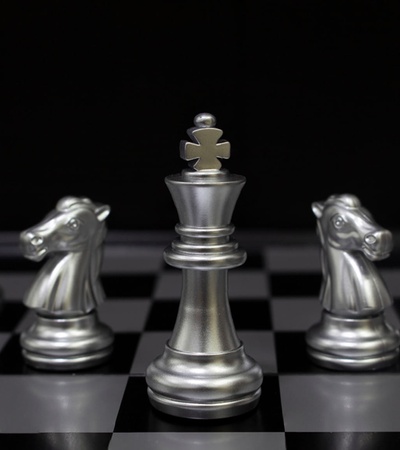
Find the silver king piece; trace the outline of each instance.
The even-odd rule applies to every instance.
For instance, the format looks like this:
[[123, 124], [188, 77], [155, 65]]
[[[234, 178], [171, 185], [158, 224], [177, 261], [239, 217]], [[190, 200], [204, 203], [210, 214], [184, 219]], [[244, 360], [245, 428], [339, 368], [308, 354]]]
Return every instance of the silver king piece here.
[[40, 223], [20, 233], [20, 244], [24, 257], [34, 261], [40, 261], [47, 258], [30, 288], [25, 294], [24, 304], [35, 312], [35, 320], [29, 328], [21, 333], [20, 342], [26, 363], [36, 368], [57, 371], [81, 369], [103, 363], [110, 355], [113, 349], [114, 334], [108, 326], [99, 322], [96, 308], [105, 298], [99, 275], [102, 261], [103, 243], [106, 233], [105, 220], [110, 213], [109, 205], [95, 204], [89, 198], [68, 196], [58, 201], [55, 210], [51, 211]]
[[179, 174], [167, 176], [165, 180], [178, 212], [179, 222], [175, 228], [179, 236], [164, 252], [164, 259], [169, 265], [182, 269], [182, 290], [178, 314], [172, 335], [165, 345], [164, 353], [157, 357], [147, 368], [146, 377], [150, 402], [157, 409], [167, 414], [192, 419], [218, 419], [242, 414], [254, 408], [259, 400], [263, 376], [261, 368], [253, 359], [245, 353], [243, 343], [238, 339], [231, 315], [227, 292], [227, 270], [242, 265], [246, 259], [246, 253], [231, 236], [234, 231], [231, 218], [237, 200], [246, 180], [243, 176], [231, 174], [221, 166], [220, 158], [230, 158], [230, 143], [220, 140], [223, 131], [215, 127], [215, 117], [204, 112], [194, 118], [194, 127], [187, 131], [193, 142], [181, 141], [180, 156], [190, 164]]

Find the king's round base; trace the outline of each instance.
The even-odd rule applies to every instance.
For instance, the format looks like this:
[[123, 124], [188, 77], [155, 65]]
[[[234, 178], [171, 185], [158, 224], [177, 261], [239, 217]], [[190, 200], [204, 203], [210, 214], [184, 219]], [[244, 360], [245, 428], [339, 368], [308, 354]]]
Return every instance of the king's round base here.
[[21, 333], [20, 341], [23, 357], [26, 363], [34, 368], [47, 370], [62, 371], [78, 370], [101, 364], [108, 360], [113, 350], [114, 335], [111, 329], [104, 324], [100, 323], [95, 311], [86, 315], [67, 318], [60, 318], [37, 315], [35, 321], [28, 330]]
[[171, 348], [167, 343], [164, 353], [150, 364], [146, 373], [146, 379], [148, 386], [148, 394], [151, 404], [159, 411], [175, 416], [191, 419], [221, 419], [244, 414], [257, 406], [261, 392], [261, 387], [263, 375], [260, 366], [250, 357], [245, 354], [242, 346], [232, 351], [216, 354], [194, 354], [182, 352]]
[[311, 360], [316, 364], [329, 369], [354, 371], [375, 370], [390, 366], [397, 362], [399, 357], [400, 334], [387, 323], [383, 315], [361, 318], [346, 318], [334, 315], [324, 311], [320, 322], [311, 327], [306, 334], [307, 351]]
[[258, 405], [261, 389], [247, 396], [237, 399], [233, 399], [226, 401], [202, 403], [189, 402], [166, 397], [154, 392], [148, 387], [148, 394], [150, 402], [156, 409], [167, 414], [184, 418], [193, 419], [204, 419], [209, 420], [226, 418], [243, 414], [253, 409]]

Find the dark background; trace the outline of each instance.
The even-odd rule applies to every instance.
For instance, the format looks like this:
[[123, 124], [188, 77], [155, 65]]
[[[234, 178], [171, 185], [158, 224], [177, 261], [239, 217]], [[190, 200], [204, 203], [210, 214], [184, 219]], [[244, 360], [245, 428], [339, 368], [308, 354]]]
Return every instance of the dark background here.
[[63, 195], [83, 195], [110, 205], [109, 230], [172, 230], [178, 217], [163, 177], [180, 171], [188, 164], [179, 157], [179, 140], [187, 138], [186, 132], [198, 112], [211, 112], [232, 147], [231, 159], [222, 163], [229, 170], [248, 178], [232, 217], [237, 229], [314, 229], [315, 222], [310, 202], [324, 199], [332, 193], [355, 193], [381, 224], [392, 229], [400, 228], [399, 165], [400, 2], [346, 0], [184, 1], [21, 1], [2, 2], [0, 10], [1, 32], [1, 107], [0, 112], [1, 178], [1, 207], [0, 230], [23, 230], [39, 221]]

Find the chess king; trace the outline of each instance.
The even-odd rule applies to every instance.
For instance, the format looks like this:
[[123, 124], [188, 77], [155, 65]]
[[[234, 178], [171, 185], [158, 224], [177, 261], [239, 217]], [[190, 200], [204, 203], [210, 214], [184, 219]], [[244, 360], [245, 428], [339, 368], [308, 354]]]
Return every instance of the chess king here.
[[242, 265], [246, 259], [246, 253], [231, 236], [235, 228], [230, 222], [237, 199], [245, 183], [244, 176], [231, 174], [221, 166], [220, 158], [230, 158], [230, 142], [220, 141], [223, 132], [215, 126], [215, 117], [204, 112], [194, 118], [194, 127], [187, 131], [194, 142], [181, 141], [180, 156], [189, 162], [190, 167], [177, 174], [166, 177], [165, 181], [178, 211], [179, 221], [175, 228], [179, 236], [164, 252], [164, 260], [172, 266], [182, 269], [182, 291], [178, 314], [172, 335], [165, 346], [164, 352], [147, 367], [146, 378], [150, 402], [155, 408], [168, 414], [193, 419], [219, 419], [244, 413], [254, 408], [259, 400], [263, 375], [260, 366], [245, 352], [243, 344], [238, 338], [231, 315], [227, 293], [227, 270]]
[[312, 326], [306, 334], [307, 350], [312, 360], [317, 364], [331, 369], [342, 370], [374, 370], [393, 365], [399, 358], [400, 334], [385, 319], [384, 310], [393, 304], [388, 288], [373, 262], [389, 257], [393, 244], [392, 233], [377, 224], [368, 210], [362, 206], [358, 198], [351, 194], [331, 195], [326, 201], [320, 201], [312, 203], [312, 210], [317, 220], [317, 233], [321, 242], [322, 281], [320, 299], [323, 309], [320, 322]]
[[32, 325], [21, 334], [20, 342], [24, 359], [30, 365], [36, 368], [59, 371], [81, 369], [99, 364], [107, 360], [112, 351], [114, 338], [112, 330], [97, 319], [96, 307], [103, 301], [105, 296], [99, 279], [103, 250], [103, 243], [106, 233], [105, 220], [111, 211], [108, 205], [93, 203], [90, 199], [68, 196], [59, 200], [55, 208], [40, 223], [20, 233], [20, 244], [23, 255], [30, 260], [39, 261], [48, 258], [24, 297], [24, 304], [35, 312], [36, 316]]

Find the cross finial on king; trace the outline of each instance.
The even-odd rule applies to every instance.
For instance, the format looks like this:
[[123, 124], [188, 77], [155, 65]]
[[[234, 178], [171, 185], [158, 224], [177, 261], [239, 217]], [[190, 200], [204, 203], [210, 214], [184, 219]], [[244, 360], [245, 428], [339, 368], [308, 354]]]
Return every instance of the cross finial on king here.
[[219, 170], [221, 167], [221, 163], [218, 158], [228, 159], [230, 156], [230, 142], [220, 140], [223, 133], [222, 129], [215, 128], [216, 120], [212, 114], [206, 113], [201, 113], [195, 116], [194, 121], [195, 126], [187, 130], [188, 135], [195, 142], [190, 142], [182, 140], [180, 144], [180, 155], [182, 159], [189, 161], [189, 165], [194, 169], [198, 171], [207, 170]]

